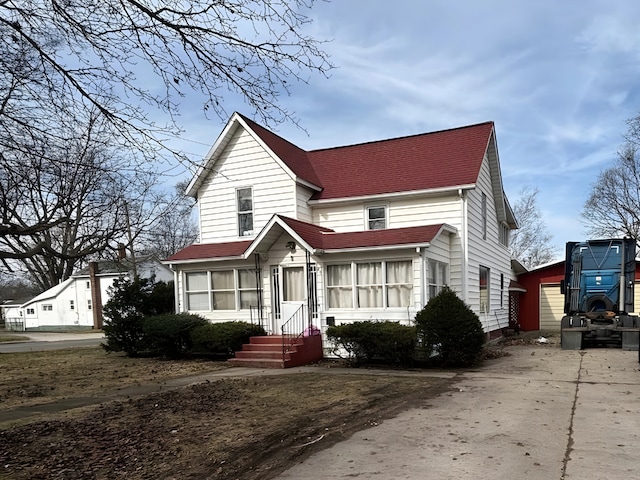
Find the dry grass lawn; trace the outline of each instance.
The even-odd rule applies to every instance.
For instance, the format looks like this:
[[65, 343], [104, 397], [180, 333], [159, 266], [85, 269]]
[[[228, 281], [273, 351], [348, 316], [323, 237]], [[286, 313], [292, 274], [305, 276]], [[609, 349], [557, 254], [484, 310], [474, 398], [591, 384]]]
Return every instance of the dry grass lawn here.
[[336, 373], [325, 364], [319, 364], [312, 372], [216, 379], [148, 395], [123, 397], [103, 402], [105, 397], [137, 385], [160, 384], [172, 378], [200, 374], [228, 368], [225, 363], [198, 360], [166, 361], [155, 359], [131, 359], [121, 355], [107, 354], [100, 348], [79, 349], [0, 355], [0, 414], [57, 401], [63, 404], [76, 397], [96, 397], [101, 402], [93, 406], [57, 412], [49, 407], [49, 412], [0, 424], [0, 479], [221, 479], [269, 479], [316, 450], [325, 448], [410, 406], [425, 406], [428, 399], [448, 389], [449, 381], [445, 379], [394, 375], [373, 375], [361, 370], [358, 375]]

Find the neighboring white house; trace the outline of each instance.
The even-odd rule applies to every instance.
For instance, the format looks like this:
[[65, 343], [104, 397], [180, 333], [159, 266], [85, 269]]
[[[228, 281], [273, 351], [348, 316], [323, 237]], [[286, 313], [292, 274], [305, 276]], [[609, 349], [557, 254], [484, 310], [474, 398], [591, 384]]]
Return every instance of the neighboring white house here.
[[187, 194], [197, 199], [201, 240], [165, 260], [175, 272], [177, 310], [201, 314], [212, 321], [244, 320], [262, 323], [268, 331], [277, 333], [295, 311], [304, 310], [323, 334], [327, 325], [364, 320], [391, 320], [411, 324], [416, 314], [444, 285], [449, 285], [479, 316], [487, 333], [509, 325], [509, 284], [516, 278], [507, 246], [510, 231], [518, 226], [503, 189], [494, 124], [490, 122], [455, 129], [308, 152], [235, 112], [230, 119], [188, 187]]
[[[108, 289], [113, 283], [115, 279], [132, 274], [132, 264], [128, 259], [117, 261], [103, 261], [95, 262], [75, 275], [15, 308], [6, 311], [6, 329], [11, 330], [31, 330], [64, 329], [79, 327], [87, 328], [101, 325], [101, 317], [102, 307], [109, 299]], [[169, 268], [151, 257], [136, 260], [136, 271], [141, 278], [152, 278], [156, 281], [173, 281], [173, 273]]]

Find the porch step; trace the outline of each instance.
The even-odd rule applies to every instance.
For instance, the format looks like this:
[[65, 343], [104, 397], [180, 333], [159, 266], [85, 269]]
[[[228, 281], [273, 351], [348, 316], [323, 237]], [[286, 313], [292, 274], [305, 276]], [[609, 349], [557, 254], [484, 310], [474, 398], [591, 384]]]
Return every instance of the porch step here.
[[287, 352], [283, 356], [283, 337], [279, 335], [250, 337], [250, 343], [244, 345], [241, 351], [236, 352], [235, 358], [229, 359], [228, 363], [234, 366], [241, 366], [257, 368], [286, 368], [314, 363], [322, 359], [322, 340], [320, 335], [299, 338], [287, 348]]

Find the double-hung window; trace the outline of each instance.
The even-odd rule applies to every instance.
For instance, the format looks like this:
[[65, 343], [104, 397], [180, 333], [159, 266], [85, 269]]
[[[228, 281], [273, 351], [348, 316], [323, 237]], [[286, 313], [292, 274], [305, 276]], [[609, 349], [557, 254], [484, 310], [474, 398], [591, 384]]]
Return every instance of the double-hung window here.
[[249, 186], [248, 188], [241, 188], [237, 189], [237, 204], [239, 236], [249, 236], [253, 235], [253, 213], [252, 190]]
[[185, 279], [186, 301], [187, 309], [190, 311], [202, 311], [209, 310], [208, 276], [207, 272], [194, 272], [190, 273], [187, 273]]
[[228, 270], [226, 271], [215, 271], [211, 272], [212, 303], [213, 310], [235, 310], [235, 298], [234, 275], [234, 270]]
[[374, 230], [385, 229], [387, 223], [386, 218], [387, 214], [386, 212], [387, 210], [385, 206], [371, 206], [366, 208], [367, 214], [367, 228], [370, 230]]
[[448, 275], [448, 264], [429, 259], [428, 264], [428, 283], [429, 287], [428, 294], [430, 299], [436, 296], [448, 282], [447, 273]]

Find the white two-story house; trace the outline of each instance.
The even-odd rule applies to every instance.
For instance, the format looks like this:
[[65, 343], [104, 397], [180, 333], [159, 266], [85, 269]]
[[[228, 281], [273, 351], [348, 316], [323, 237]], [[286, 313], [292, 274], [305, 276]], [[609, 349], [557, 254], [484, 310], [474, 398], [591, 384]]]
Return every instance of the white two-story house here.
[[197, 199], [201, 242], [181, 250], [165, 261], [175, 272], [177, 310], [201, 314], [213, 322], [235, 320], [259, 322], [269, 331], [277, 334], [295, 313], [302, 314], [313, 326], [323, 332], [328, 325], [367, 320], [390, 320], [411, 324], [416, 314], [444, 285], [449, 285], [479, 316], [487, 333], [509, 325], [509, 284], [515, 277], [508, 248], [509, 231], [518, 226], [504, 193], [494, 124], [490, 122], [453, 129], [334, 148], [306, 151], [235, 112], [229, 120], [188, 187], [187, 194]]

